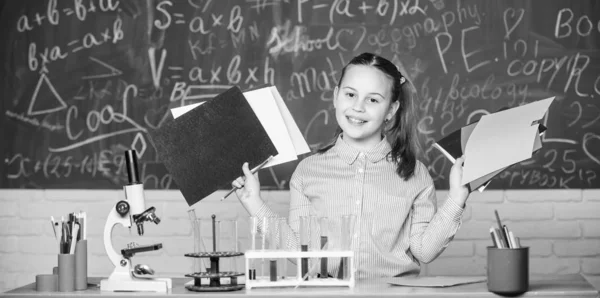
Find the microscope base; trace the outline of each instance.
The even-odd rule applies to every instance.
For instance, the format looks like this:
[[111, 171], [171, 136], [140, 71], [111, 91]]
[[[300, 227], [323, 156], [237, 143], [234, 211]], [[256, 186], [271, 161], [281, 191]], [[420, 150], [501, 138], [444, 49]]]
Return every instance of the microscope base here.
[[165, 293], [172, 288], [171, 278], [142, 278], [138, 279], [134, 277], [134, 278], [128, 280], [112, 279], [107, 279], [101, 280], [101, 291], [109, 291], [113, 292], [120, 291], [143, 292], [154, 292]]

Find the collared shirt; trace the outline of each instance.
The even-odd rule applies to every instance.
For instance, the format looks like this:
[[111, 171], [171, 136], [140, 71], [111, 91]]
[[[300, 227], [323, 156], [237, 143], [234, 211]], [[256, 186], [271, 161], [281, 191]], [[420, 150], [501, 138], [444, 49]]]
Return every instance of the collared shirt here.
[[[349, 145], [340, 136], [333, 147], [321, 154], [315, 154], [301, 161], [295, 171], [290, 182], [290, 192], [291, 196], [288, 222], [289, 226], [282, 229], [288, 249], [295, 249], [299, 247], [300, 216], [316, 215], [318, 217], [327, 217], [327, 233], [329, 244], [335, 248], [340, 249], [341, 216], [354, 214], [355, 224], [351, 236], [351, 248], [354, 252], [356, 277], [361, 278], [386, 277], [408, 275], [418, 275], [420, 271], [420, 262], [428, 263], [435, 259], [447, 246], [461, 225], [463, 209], [449, 197], [436, 213], [436, 196], [434, 184], [425, 166], [417, 161], [414, 175], [407, 182], [396, 173], [397, 166], [387, 158], [391, 148], [386, 138], [368, 152], [360, 152]], [[250, 213], [260, 218], [277, 215], [264, 204], [249, 209]], [[339, 262], [333, 260], [328, 263], [329, 274], [336, 276]], [[319, 227], [311, 227], [311, 231], [321, 232]]]

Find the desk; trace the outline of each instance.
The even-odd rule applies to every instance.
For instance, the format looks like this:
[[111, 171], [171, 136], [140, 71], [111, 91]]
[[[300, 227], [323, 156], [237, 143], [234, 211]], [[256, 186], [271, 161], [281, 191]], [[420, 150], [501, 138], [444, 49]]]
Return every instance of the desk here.
[[[359, 280], [354, 289], [340, 287], [324, 288], [299, 288], [295, 290], [291, 288], [259, 288], [248, 291], [244, 290], [232, 292], [218, 293], [199, 293], [186, 290], [182, 284], [191, 279], [181, 278], [173, 278], [173, 291], [167, 294], [145, 293], [121, 293], [101, 292], [99, 288], [100, 278], [89, 278], [90, 286], [88, 290], [63, 293], [40, 293], [36, 292], [34, 283], [0, 294], [0, 297], [17, 297], [21, 298], [28, 297], [36, 298], [43, 297], [100, 297], [104, 296], [115, 297], [145, 297], [149, 296], [156, 297], [190, 297], [190, 295], [196, 295], [204, 297], [227, 297], [238, 298], [243, 296], [272, 297], [284, 297], [288, 298], [299, 297], [404, 297], [500, 297], [487, 291], [486, 282], [443, 288], [421, 288], [392, 286], [380, 280]], [[531, 277], [529, 292], [518, 297], [600, 297], [598, 292], [581, 275], [565, 275], [545, 277]]]

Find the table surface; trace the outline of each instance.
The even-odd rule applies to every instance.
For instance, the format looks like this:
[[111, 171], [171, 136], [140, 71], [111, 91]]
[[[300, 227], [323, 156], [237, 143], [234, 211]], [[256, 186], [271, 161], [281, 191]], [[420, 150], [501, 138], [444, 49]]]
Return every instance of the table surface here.
[[[350, 296], [355, 297], [391, 296], [398, 297], [499, 297], [495, 294], [488, 292], [486, 282], [454, 286], [453, 287], [437, 288], [393, 286], [382, 280], [359, 280], [353, 289], [345, 287], [301, 287], [294, 289], [289, 287], [275, 288], [260, 288], [228, 292], [198, 293], [185, 289], [184, 284], [192, 279], [186, 278], [173, 278], [173, 289], [168, 293], [114, 292], [101, 292], [99, 286], [101, 278], [88, 278], [89, 285], [88, 290], [62, 293], [56, 292], [36, 292], [34, 283], [0, 294], [0, 297], [80, 297], [84, 296], [137, 297], [142, 296], [163, 297], [189, 297], [189, 295], [201, 295], [205, 297], [228, 297], [255, 296], [284, 297], [288, 298], [297, 297], [346, 297]], [[599, 293], [582, 275], [577, 274], [573, 275], [567, 275], [531, 277], [529, 291], [518, 297], [600, 297]]]

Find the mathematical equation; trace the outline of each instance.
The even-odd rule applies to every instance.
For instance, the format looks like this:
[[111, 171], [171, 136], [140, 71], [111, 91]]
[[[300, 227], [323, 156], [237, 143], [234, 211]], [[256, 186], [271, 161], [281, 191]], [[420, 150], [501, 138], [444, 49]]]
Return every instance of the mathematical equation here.
[[[157, 1], [150, 5], [144, 1], [90, 0], [58, 1], [49, 0], [26, 14], [13, 17], [11, 28], [26, 41], [26, 58], [15, 61], [21, 71], [19, 78], [28, 78], [30, 90], [15, 90], [25, 105], [8, 105], [2, 115], [12, 124], [31, 128], [38, 133], [52, 135], [52, 140], [36, 152], [18, 150], [19, 144], [5, 157], [6, 170], [1, 174], [15, 182], [26, 180], [45, 188], [44, 180], [103, 179], [120, 186], [125, 176], [119, 149], [136, 148], [142, 165], [143, 178], [148, 188], [172, 188], [174, 182], [158, 160], [148, 134], [169, 121], [171, 108], [208, 100], [234, 85], [246, 89], [265, 84], [277, 86], [311, 148], [315, 149], [329, 142], [336, 127], [332, 95], [343, 67], [355, 53], [367, 51], [380, 54], [390, 59], [414, 86], [415, 106], [420, 115], [417, 128], [422, 149], [419, 156], [427, 165], [438, 187], [446, 188], [451, 163], [430, 146], [437, 140], [458, 128], [504, 107], [514, 107], [551, 96], [557, 96], [557, 102], [540, 122], [549, 128], [543, 138], [544, 148], [539, 154], [498, 176], [504, 187], [529, 188], [593, 187], [599, 184], [600, 154], [596, 149], [600, 144], [600, 105], [593, 100], [600, 97], [600, 76], [596, 71], [599, 62], [591, 50], [564, 47], [569, 38], [599, 38], [600, 26], [591, 15], [563, 6], [545, 17], [553, 19], [555, 25], [542, 34], [524, 28], [536, 16], [522, 8], [507, 6], [493, 16], [485, 3], [474, 1], [414, 0], [316, 1], [257, 0], [244, 2], [203, 0]], [[102, 19], [88, 31], [76, 30], [65, 39], [49, 40], [26, 39], [26, 33], [50, 30], [64, 26], [84, 26]], [[281, 189], [286, 187], [294, 167], [270, 169], [262, 183]], [[95, 69], [72, 77], [63, 69], [74, 61], [86, 61], [84, 67]], [[500, 22], [490, 34], [489, 22]], [[66, 87], [65, 76], [74, 83]], [[132, 7], [136, 14], [124, 13]]]

